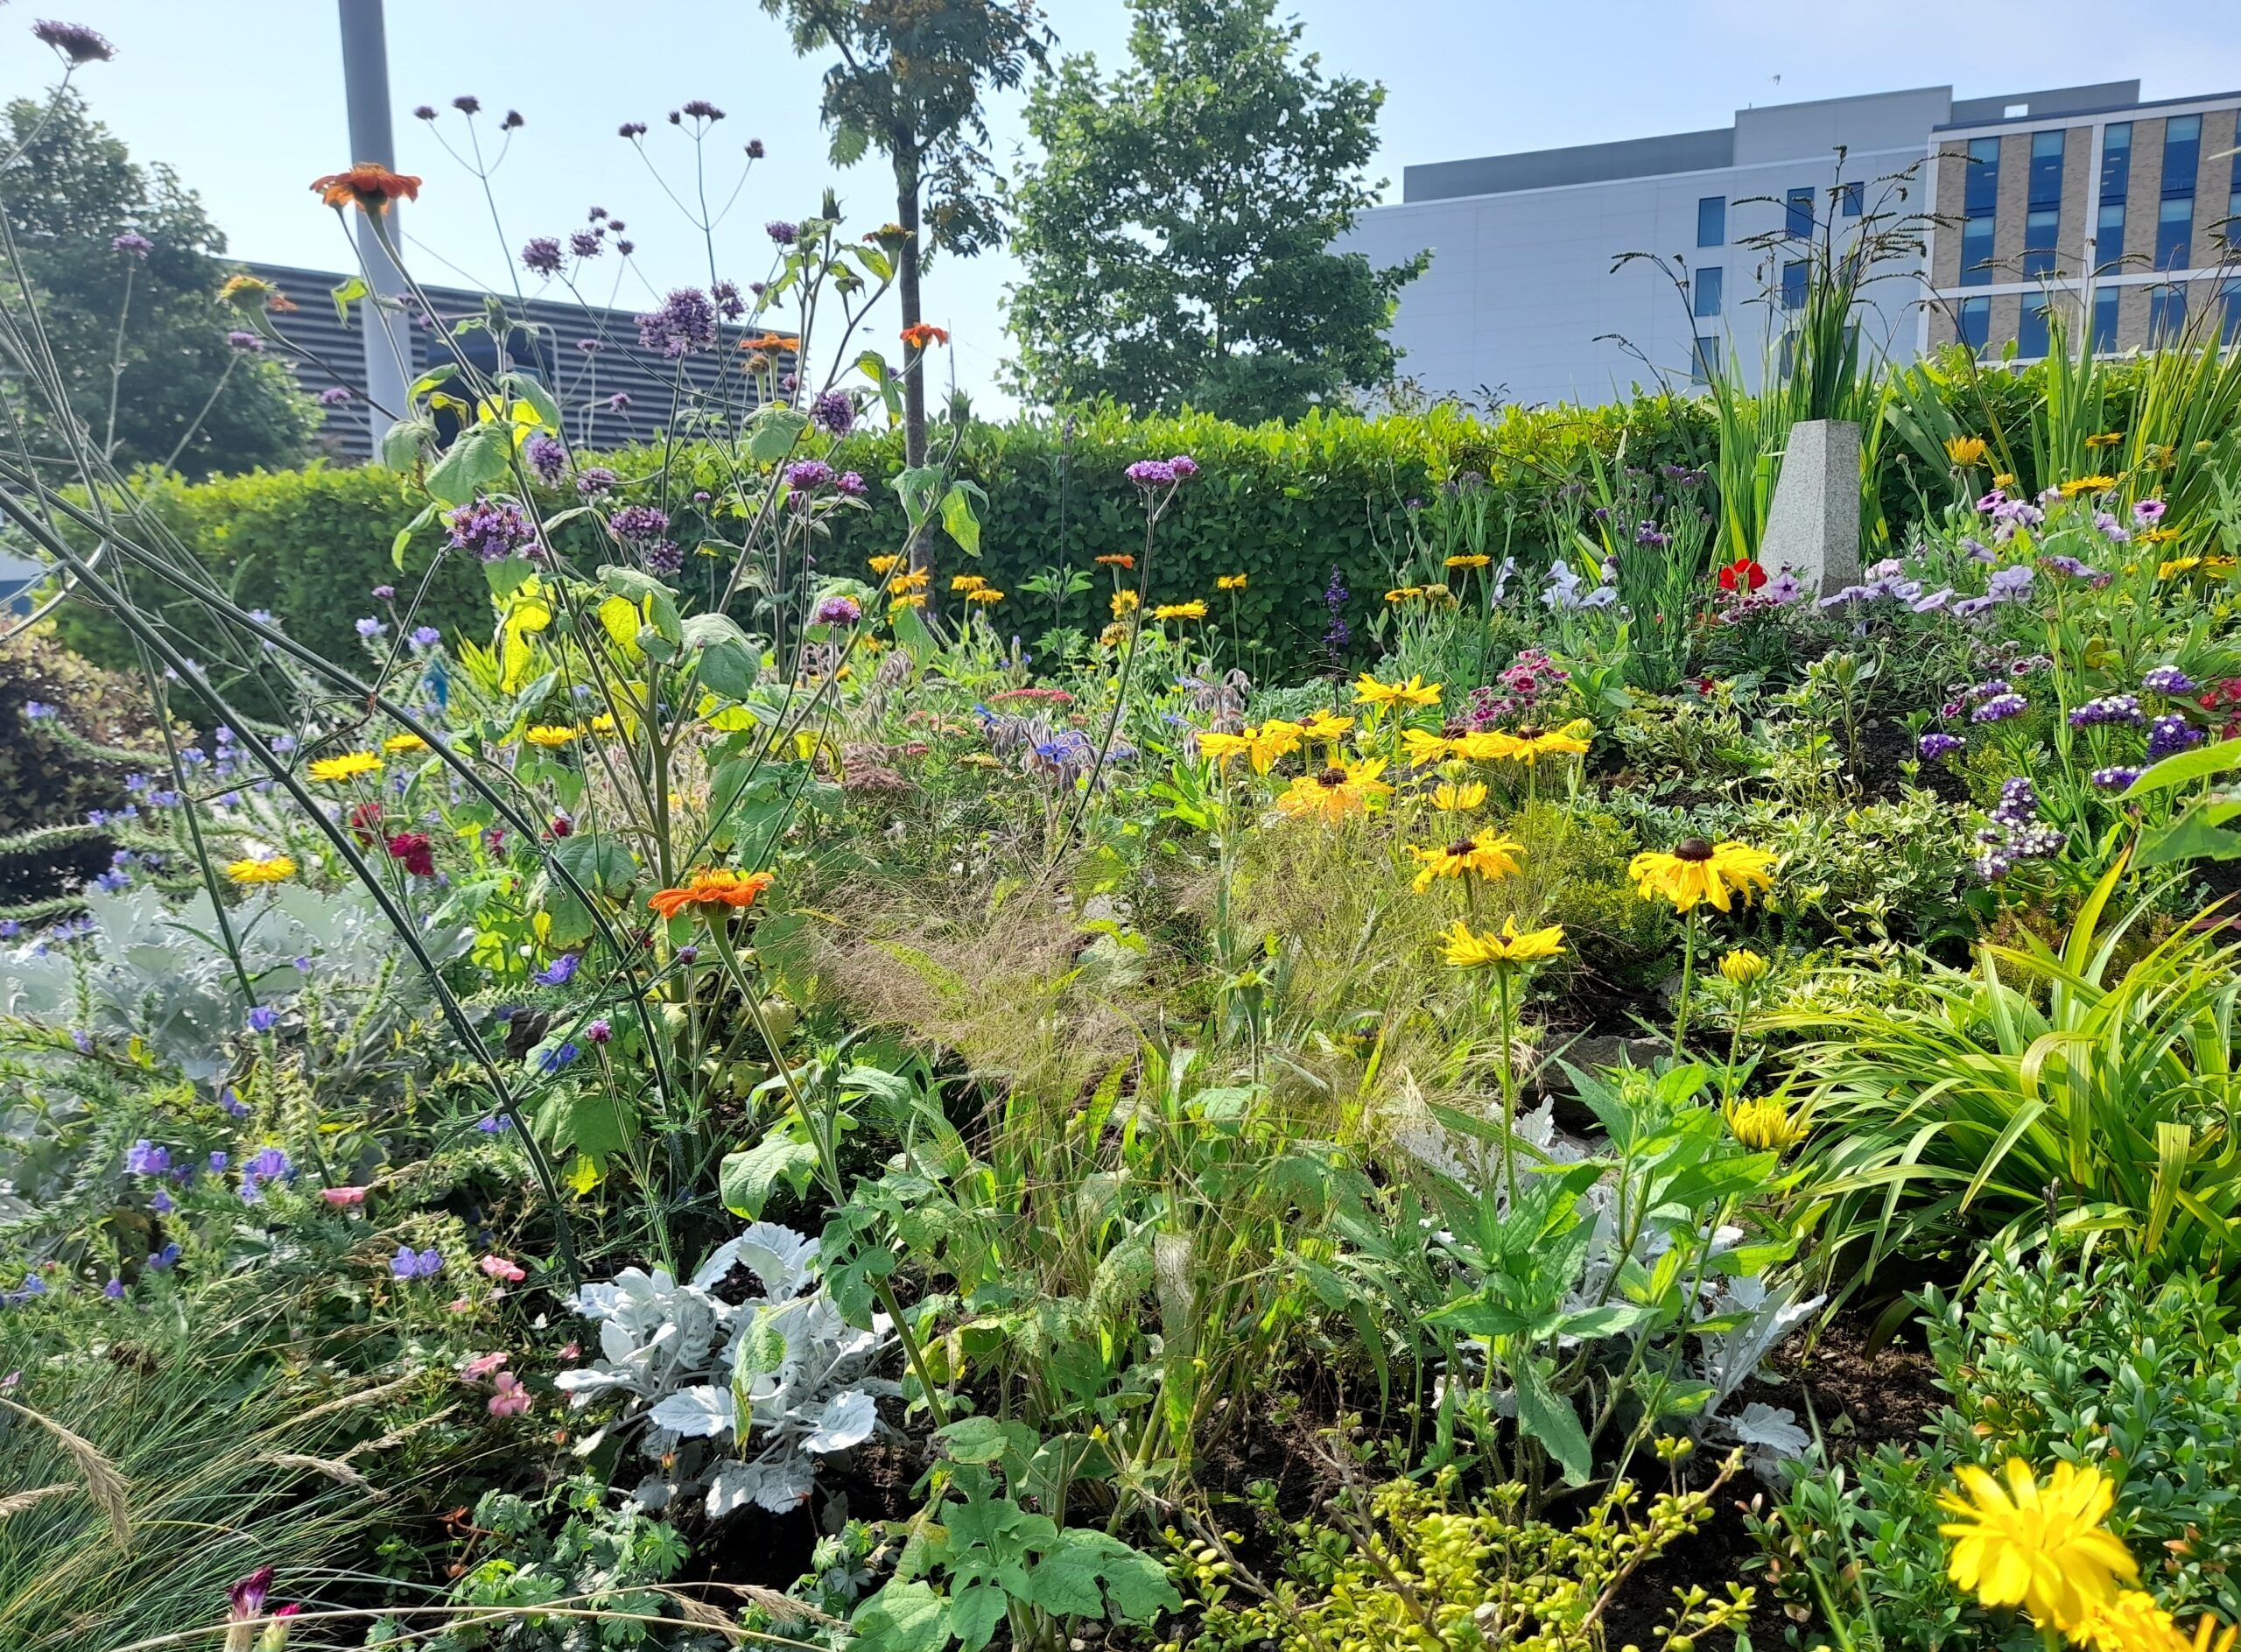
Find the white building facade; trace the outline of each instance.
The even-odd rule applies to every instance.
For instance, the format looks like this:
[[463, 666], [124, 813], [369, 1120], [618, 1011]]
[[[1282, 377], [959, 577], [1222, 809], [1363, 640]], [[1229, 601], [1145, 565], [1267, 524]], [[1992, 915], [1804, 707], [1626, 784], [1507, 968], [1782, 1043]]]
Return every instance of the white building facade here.
[[[1608, 401], [1636, 384], [1687, 386], [1715, 350], [1755, 384], [1781, 357], [1787, 309], [1802, 298], [1808, 225], [1833, 224], [1839, 244], [1858, 220], [1886, 227], [1931, 210], [1930, 156], [1943, 129], [1980, 122], [2036, 120], [2137, 102], [2136, 81], [1957, 101], [1948, 86], [1741, 110], [1727, 128], [1405, 168], [1402, 201], [1366, 211], [1341, 245], [1383, 265], [1430, 250], [1430, 268], [1402, 292], [1394, 332], [1403, 377], [1430, 396], [1525, 404]], [[1878, 265], [1861, 318], [1863, 348], [1907, 360], [1924, 339], [1922, 258], [1914, 255]], [[1681, 284], [1643, 260], [1613, 266], [1630, 251], [1658, 257]]]

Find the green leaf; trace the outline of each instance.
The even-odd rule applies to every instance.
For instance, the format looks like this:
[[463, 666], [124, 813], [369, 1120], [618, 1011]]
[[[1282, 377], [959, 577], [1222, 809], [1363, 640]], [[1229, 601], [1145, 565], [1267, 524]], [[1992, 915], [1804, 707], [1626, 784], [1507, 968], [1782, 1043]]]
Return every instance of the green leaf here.
[[401, 571], [404, 568], [404, 555], [413, 533], [433, 519], [435, 508], [432, 504], [425, 508], [397, 532], [393, 538], [391, 547], [391, 559], [393, 566]]
[[951, 1626], [959, 1643], [959, 1652], [979, 1652], [993, 1637], [996, 1627], [1004, 1620], [1008, 1598], [1002, 1587], [992, 1582], [978, 1582], [959, 1586], [952, 1598], [950, 1612]]
[[797, 410], [774, 402], [761, 409], [753, 418], [747, 446], [749, 457], [758, 463], [774, 464], [792, 453], [808, 423], [807, 416]]
[[1568, 1484], [1579, 1487], [1586, 1482], [1591, 1467], [1588, 1441], [1572, 1402], [1553, 1392], [1536, 1357], [1528, 1353], [1514, 1361], [1509, 1371], [1516, 1394], [1519, 1422], [1524, 1431], [1538, 1441], [1559, 1466]]
[[349, 305], [369, 295], [370, 288], [362, 276], [353, 276], [331, 289], [331, 297], [334, 304], [339, 321], [346, 325], [349, 320]]
[[1024, 1424], [1005, 1422], [989, 1416], [975, 1415], [951, 1424], [936, 1431], [935, 1439], [944, 1456], [952, 1462], [973, 1465], [994, 1465], [1010, 1455], [1023, 1462], [1030, 1457], [1036, 1443], [1033, 1430]]
[[556, 432], [561, 429], [561, 417], [559, 406], [548, 390], [532, 376], [515, 371], [501, 374], [496, 382], [499, 389], [513, 398], [526, 403], [536, 411], [544, 428]]
[[461, 433], [440, 460], [430, 470], [425, 482], [430, 493], [440, 503], [454, 507], [470, 503], [479, 492], [505, 476], [511, 456], [511, 431], [506, 425], [496, 422], [475, 425]]
[[970, 556], [977, 558], [980, 553], [980, 523], [973, 508], [973, 496], [980, 492], [973, 483], [960, 482], [952, 484], [944, 496], [942, 506], [943, 525], [952, 539]]
[[922, 1580], [893, 1580], [859, 1606], [851, 1618], [852, 1652], [943, 1652], [953, 1637], [949, 1602]]
[[2132, 782], [2122, 795], [2125, 799], [2143, 797], [2241, 766], [2241, 740], [2232, 740], [2197, 748], [2164, 759], [2148, 768]]
[[2144, 833], [2132, 864], [2137, 870], [2201, 860], [2222, 861], [2241, 858], [2241, 834], [2225, 828], [2225, 822], [2241, 815], [2241, 802], [2221, 802], [2193, 805], [2166, 826]]
[[750, 1220], [759, 1220], [777, 1183], [783, 1180], [791, 1185], [797, 1198], [807, 1190], [818, 1162], [814, 1146], [776, 1127], [753, 1148], [726, 1155], [720, 1165], [719, 1192], [727, 1210]]
[[437, 432], [433, 423], [424, 418], [408, 418], [393, 423], [383, 434], [381, 443], [381, 461], [385, 467], [399, 471], [410, 470], [418, 460], [423, 450], [435, 439]]
[[868, 130], [861, 125], [843, 122], [833, 128], [830, 142], [829, 153], [833, 165], [843, 167], [855, 165], [868, 151], [871, 141]]
[[529, 580], [537, 572], [536, 566], [523, 558], [507, 557], [482, 565], [486, 580], [494, 594], [502, 598], [509, 594]]

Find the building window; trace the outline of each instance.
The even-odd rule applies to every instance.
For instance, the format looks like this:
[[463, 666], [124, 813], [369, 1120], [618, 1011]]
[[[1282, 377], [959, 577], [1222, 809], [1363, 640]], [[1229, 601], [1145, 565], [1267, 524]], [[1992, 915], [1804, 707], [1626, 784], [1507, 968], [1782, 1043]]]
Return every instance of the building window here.
[[1990, 299], [1982, 297], [1964, 299], [1958, 307], [1957, 327], [1960, 342], [1981, 353], [1989, 341]]
[[2183, 285], [2174, 284], [2152, 289], [2149, 296], [2148, 342], [2152, 348], [2176, 346], [2184, 333], [2187, 315], [2186, 289]]
[[2201, 116], [2174, 116], [2166, 122], [2161, 189], [2165, 200], [2194, 196], [2200, 155]]
[[2049, 352], [2050, 330], [2047, 301], [2040, 296], [2026, 294], [2023, 303], [2018, 334], [2018, 355], [2021, 359], [2043, 359]]
[[2055, 251], [2059, 226], [2059, 209], [2034, 207], [2027, 214], [2022, 271], [2026, 278], [2052, 275], [2055, 269]]
[[1971, 139], [1968, 146], [1964, 175], [1964, 211], [1968, 215], [1992, 213], [1997, 207], [2000, 144], [1998, 137]]
[[2095, 273], [2103, 273], [2118, 269], [2123, 256], [2125, 218], [2125, 207], [2122, 199], [2104, 202], [2098, 208], [2094, 261]]
[[2181, 197], [2167, 197], [2160, 202], [2155, 252], [2155, 267], [2160, 270], [2176, 270], [2189, 267], [2194, 213], [2194, 197], [2188, 195]]
[[1971, 214], [1964, 221], [1962, 235], [1960, 283], [1964, 285], [1990, 285], [1993, 279], [1992, 264], [1995, 240], [1995, 218], [1991, 213]]
[[2058, 208], [2061, 203], [2066, 133], [2061, 130], [2034, 133], [2031, 143], [2027, 203], [2033, 208]]
[[2122, 289], [2111, 285], [2096, 286], [2091, 313], [2090, 348], [2094, 354], [2109, 354], [2116, 351], [2118, 319], [2118, 307]]
[[1720, 369], [1720, 341], [1717, 336], [1701, 334], [1695, 335], [1691, 372], [1692, 383], [1709, 383], [1718, 377]]
[[1788, 311], [1802, 309], [1805, 306], [1808, 291], [1808, 264], [1805, 259], [1786, 261], [1781, 269], [1781, 299], [1782, 308]]
[[1723, 247], [1726, 243], [1725, 220], [1727, 201], [1724, 196], [1700, 198], [1697, 206], [1697, 246], [1701, 247]]
[[2223, 344], [2231, 345], [2241, 341], [2241, 278], [2227, 281], [2223, 290], [2223, 313], [2221, 336]]
[[1778, 377], [1786, 381], [1793, 376], [1795, 365], [1798, 334], [1795, 328], [1783, 332], [1780, 340], [1778, 369]]
[[1810, 237], [1815, 228], [1815, 192], [1811, 187], [1790, 188], [1786, 198], [1785, 235], [1796, 238]]
[[1719, 266], [1708, 266], [1697, 270], [1693, 278], [1693, 313], [1699, 318], [1718, 317], [1722, 313], [1724, 296], [1724, 269]]
[[1861, 180], [1843, 184], [1840, 193], [1841, 214], [1845, 218], [1859, 218], [1864, 211], [1865, 185]]
[[2104, 203], [2112, 200], [2121, 202], [2128, 193], [2132, 132], [2132, 124], [2129, 122], [2109, 124], [2103, 132], [2100, 199]]

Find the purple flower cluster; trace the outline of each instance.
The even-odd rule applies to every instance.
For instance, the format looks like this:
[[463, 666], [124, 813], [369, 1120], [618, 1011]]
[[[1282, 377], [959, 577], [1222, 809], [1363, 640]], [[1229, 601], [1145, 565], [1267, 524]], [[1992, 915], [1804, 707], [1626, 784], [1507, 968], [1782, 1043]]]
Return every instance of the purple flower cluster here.
[[825, 599], [815, 609], [814, 617], [818, 622], [832, 625], [854, 625], [861, 618], [861, 606], [853, 599], [845, 595], [835, 595]]
[[2097, 789], [2112, 791], [2121, 791], [2129, 787], [2144, 770], [2136, 766], [2117, 765], [2091, 771], [2090, 783]]
[[2143, 676], [2142, 687], [2148, 692], [2170, 696], [2179, 696], [2192, 693], [2198, 685], [2183, 671], [2174, 665], [2164, 664], [2151, 668]]
[[648, 572], [661, 576], [673, 575], [682, 568], [683, 551], [675, 541], [664, 538], [643, 545], [638, 549], [639, 558]]
[[2027, 708], [2027, 701], [2021, 694], [2012, 692], [1993, 694], [1978, 705], [1971, 714], [1971, 723], [1990, 724], [2006, 721], [2022, 714]]
[[232, 330], [227, 334], [227, 342], [233, 350], [242, 354], [258, 354], [263, 352], [265, 347], [263, 339], [258, 334], [244, 330]]
[[657, 507], [642, 503], [624, 504], [614, 511], [609, 517], [609, 527], [618, 538], [634, 545], [643, 545], [664, 538], [669, 531], [670, 519], [667, 514]]
[[1324, 640], [1326, 648], [1334, 657], [1343, 655], [1351, 640], [1351, 633], [1344, 616], [1345, 608], [1351, 594], [1343, 581], [1339, 568], [1334, 564], [1323, 597], [1328, 617], [1328, 624]]
[[619, 479], [615, 472], [606, 467], [594, 466], [587, 467], [580, 475], [577, 484], [579, 493], [587, 499], [601, 496], [617, 485]]
[[448, 512], [446, 517], [449, 544], [455, 549], [472, 552], [484, 563], [495, 562], [518, 553], [526, 553], [536, 543], [536, 526], [520, 509], [510, 503], [482, 498]]
[[2000, 801], [1990, 816], [1991, 824], [1976, 834], [1979, 847], [1975, 868], [1983, 881], [1993, 882], [2006, 876], [2019, 859], [2048, 857], [2058, 852], [2067, 840], [2062, 831], [2040, 820], [2036, 791], [2027, 778], [2018, 777], [2005, 783]]
[[171, 1159], [167, 1149], [153, 1143], [150, 1138], [141, 1138], [126, 1149], [125, 1168], [128, 1174], [137, 1176], [161, 1176], [171, 1170]]
[[792, 221], [778, 220], [768, 221], [764, 227], [766, 233], [774, 243], [781, 247], [793, 244], [799, 237], [799, 226]]
[[354, 399], [349, 389], [341, 386], [331, 386], [320, 392], [317, 399], [321, 405], [327, 407], [335, 407], [349, 404]]
[[814, 423], [834, 437], [847, 436], [852, 430], [855, 417], [854, 403], [847, 392], [835, 389], [822, 393], [814, 399], [810, 409], [810, 418]]
[[522, 450], [524, 461], [538, 481], [547, 486], [555, 485], [564, 474], [566, 467], [566, 452], [563, 444], [549, 433], [540, 431], [531, 434], [524, 443]]
[[113, 60], [116, 48], [102, 35], [86, 25], [73, 23], [43, 20], [35, 23], [32, 32], [38, 39], [65, 55], [74, 67], [88, 62]]
[[1922, 735], [1918, 742], [1919, 756], [1925, 761], [1934, 761], [1964, 749], [1966, 742], [1961, 737], [1940, 731], [1932, 731]]
[[842, 472], [834, 479], [833, 485], [837, 492], [854, 497], [862, 497], [868, 493], [868, 486], [859, 472], [849, 470]]
[[127, 231], [113, 236], [110, 243], [113, 250], [144, 259], [154, 245], [150, 239], [136, 232]]
[[834, 483], [838, 475], [830, 465], [824, 460], [811, 458], [794, 461], [786, 467], [785, 479], [788, 487], [796, 493], [804, 493]]
[[535, 236], [524, 244], [519, 255], [522, 264], [531, 272], [550, 278], [558, 273], [563, 264], [563, 246], [556, 235]]
[[402, 1245], [390, 1263], [390, 1269], [394, 1277], [402, 1282], [420, 1278], [432, 1278], [442, 1272], [445, 1263], [440, 1253], [432, 1247], [415, 1253], [409, 1245]]
[[2146, 720], [2137, 696], [2130, 694], [2117, 694], [2100, 697], [2083, 704], [2070, 712], [2069, 721], [2072, 727], [2080, 728], [2117, 723], [2141, 726]]
[[292, 1179], [295, 1172], [292, 1163], [286, 1153], [277, 1147], [268, 1146], [262, 1149], [247, 1162], [242, 1171], [240, 1195], [244, 1203], [256, 1203], [262, 1198], [261, 1187], [263, 1183]]
[[715, 347], [718, 333], [718, 319], [713, 302], [698, 289], [682, 288], [672, 291], [660, 309], [639, 317], [638, 327], [642, 346], [673, 359]]
[[1168, 460], [1146, 460], [1136, 461], [1128, 467], [1125, 474], [1129, 480], [1148, 491], [1164, 487], [1173, 487], [1197, 475], [1200, 468], [1189, 455], [1177, 455]]
[[2177, 714], [2167, 714], [2155, 717], [2151, 724], [2147, 745], [2147, 755], [2150, 761], [2158, 761], [2191, 749], [2203, 742], [2204, 734]]

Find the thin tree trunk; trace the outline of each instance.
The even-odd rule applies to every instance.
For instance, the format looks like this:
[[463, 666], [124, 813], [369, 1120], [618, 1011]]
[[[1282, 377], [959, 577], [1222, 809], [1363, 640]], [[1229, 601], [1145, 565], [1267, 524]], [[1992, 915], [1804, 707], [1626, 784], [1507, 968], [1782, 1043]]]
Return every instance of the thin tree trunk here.
[[[916, 327], [923, 320], [920, 278], [920, 238], [922, 220], [918, 170], [916, 158], [900, 153], [896, 162], [898, 224], [907, 233], [900, 254], [897, 291], [903, 328]], [[914, 467], [924, 465], [928, 452], [924, 362], [926, 350], [906, 348], [904, 392], [904, 423], [906, 464]]]

